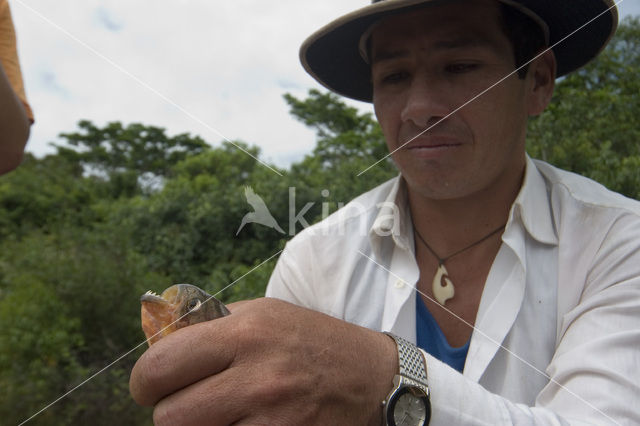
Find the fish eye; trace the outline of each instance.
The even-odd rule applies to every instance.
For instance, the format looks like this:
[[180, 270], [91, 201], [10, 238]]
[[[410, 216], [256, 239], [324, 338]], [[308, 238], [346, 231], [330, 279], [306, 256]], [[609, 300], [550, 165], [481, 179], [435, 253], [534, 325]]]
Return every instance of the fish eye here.
[[193, 299], [188, 302], [187, 307], [188, 312], [191, 312], [197, 310], [201, 307], [202, 303], [199, 299]]

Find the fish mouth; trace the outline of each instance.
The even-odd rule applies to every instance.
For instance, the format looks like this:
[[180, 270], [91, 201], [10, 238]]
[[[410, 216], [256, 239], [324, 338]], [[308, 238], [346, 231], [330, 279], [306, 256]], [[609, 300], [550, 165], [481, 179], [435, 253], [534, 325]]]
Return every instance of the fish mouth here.
[[178, 318], [176, 312], [178, 297], [178, 288], [169, 288], [159, 295], [152, 291], [148, 291], [140, 297], [142, 327], [145, 335], [150, 345], [164, 336], [174, 331], [178, 328], [176, 322]]
[[143, 303], [158, 303], [162, 304], [167, 303], [167, 301], [161, 297], [161, 296], [150, 290], [141, 296], [140, 301]]
[[179, 286], [171, 286], [164, 291], [159, 295], [153, 291], [150, 290], [143, 294], [140, 299], [141, 303], [147, 303], [164, 305], [168, 303], [169, 304], [175, 304], [178, 298], [179, 294]]

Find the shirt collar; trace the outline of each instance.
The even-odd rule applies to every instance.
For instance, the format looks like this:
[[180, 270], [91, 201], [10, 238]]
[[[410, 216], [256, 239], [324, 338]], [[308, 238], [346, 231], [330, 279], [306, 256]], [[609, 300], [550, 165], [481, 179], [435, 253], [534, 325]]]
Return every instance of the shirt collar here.
[[[519, 221], [529, 234], [535, 239], [544, 244], [556, 245], [558, 240], [554, 224], [549, 192], [544, 178], [539, 171], [531, 158], [526, 155], [525, 175], [521, 189], [512, 206], [507, 224], [507, 229]], [[400, 175], [396, 179], [386, 198], [375, 206], [379, 209], [372, 226], [369, 231], [369, 238], [376, 257], [381, 258], [381, 246], [384, 238], [391, 237], [396, 245], [405, 250], [413, 252], [414, 246], [412, 221], [407, 202], [408, 198], [405, 180]]]
[[526, 230], [533, 238], [542, 243], [554, 245], [558, 245], [558, 239], [554, 224], [549, 191], [545, 180], [540, 172], [531, 158], [527, 155], [526, 160], [525, 175], [522, 187], [511, 209], [507, 226], [508, 227], [515, 221], [519, 219]]
[[369, 238], [375, 254], [381, 259], [380, 253], [382, 242], [385, 238], [391, 237], [396, 245], [401, 248], [412, 252], [414, 244], [413, 239], [413, 229], [410, 214], [408, 207], [408, 198], [406, 184], [401, 175], [396, 177], [394, 183], [385, 199], [377, 204], [378, 212], [369, 231]]

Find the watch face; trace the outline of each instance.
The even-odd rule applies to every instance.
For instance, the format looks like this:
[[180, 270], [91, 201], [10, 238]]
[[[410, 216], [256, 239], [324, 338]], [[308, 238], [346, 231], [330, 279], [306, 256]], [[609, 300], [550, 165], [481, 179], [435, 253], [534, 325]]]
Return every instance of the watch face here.
[[398, 390], [397, 394], [389, 408], [388, 414], [391, 419], [388, 419], [388, 424], [398, 426], [424, 426], [430, 417], [430, 404], [428, 398], [423, 391], [418, 388], [412, 387], [405, 387]]

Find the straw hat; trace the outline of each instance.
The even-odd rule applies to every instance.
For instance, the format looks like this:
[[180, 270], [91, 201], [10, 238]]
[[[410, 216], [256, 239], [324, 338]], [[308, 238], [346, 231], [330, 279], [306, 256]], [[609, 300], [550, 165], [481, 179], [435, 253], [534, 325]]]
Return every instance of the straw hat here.
[[[394, 14], [403, 13], [433, 4], [442, 4], [447, 0], [373, 0], [371, 4], [341, 17], [328, 24], [307, 38], [300, 49], [300, 59], [305, 69], [324, 86], [337, 93], [353, 99], [369, 102], [372, 100], [372, 88], [370, 82], [370, 67], [359, 50], [362, 37], [377, 21]], [[618, 16], [614, 0], [497, 0], [523, 12], [539, 24], [547, 36], [549, 46], [553, 46], [557, 61], [557, 76], [561, 76], [578, 69], [597, 56], [606, 45], [615, 32], [618, 24]]]

